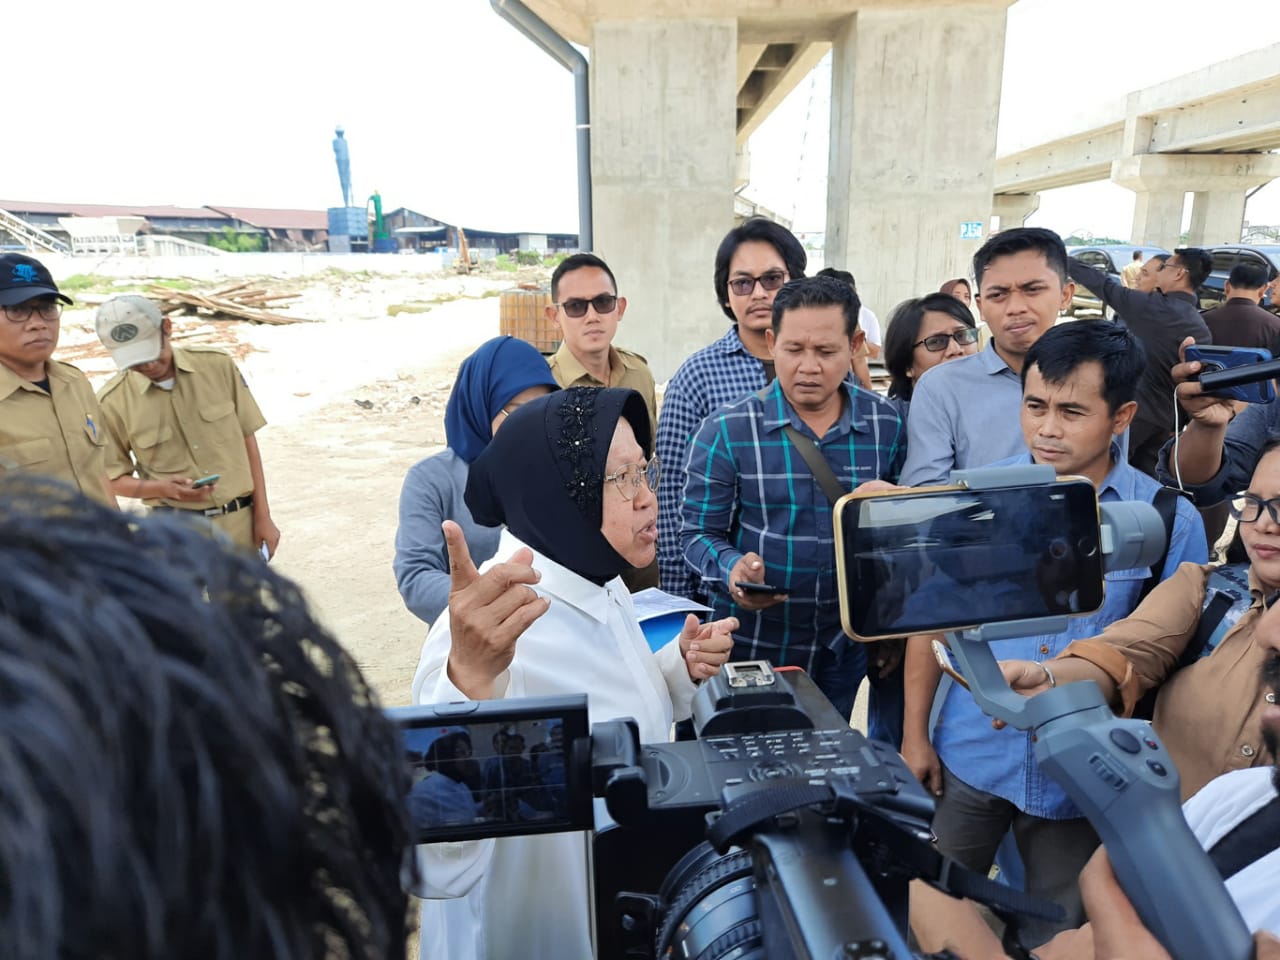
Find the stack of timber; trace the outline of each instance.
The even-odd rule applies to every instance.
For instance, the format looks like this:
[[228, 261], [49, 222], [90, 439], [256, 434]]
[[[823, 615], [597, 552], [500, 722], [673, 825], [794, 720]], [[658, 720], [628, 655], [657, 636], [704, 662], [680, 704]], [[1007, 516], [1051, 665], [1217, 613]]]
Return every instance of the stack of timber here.
[[165, 315], [181, 313], [219, 319], [246, 320], [261, 324], [283, 325], [309, 321], [304, 318], [274, 313], [269, 309], [271, 305], [300, 297], [299, 293], [273, 293], [257, 281], [244, 281], [206, 294], [154, 286], [148, 287], [147, 294]]

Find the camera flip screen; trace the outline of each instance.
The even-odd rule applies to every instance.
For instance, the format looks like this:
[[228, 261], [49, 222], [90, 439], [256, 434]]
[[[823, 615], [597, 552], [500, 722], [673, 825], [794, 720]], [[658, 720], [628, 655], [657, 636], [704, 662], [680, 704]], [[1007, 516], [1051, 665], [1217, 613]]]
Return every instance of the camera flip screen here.
[[589, 791], [584, 804], [581, 779], [573, 764], [573, 744], [586, 736], [586, 708], [540, 707], [533, 697], [511, 706], [496, 700], [472, 704], [473, 712], [459, 716], [458, 704], [388, 711], [400, 726], [410, 787], [406, 800], [418, 843], [587, 829], [591, 826]]
[[858, 639], [870, 639], [971, 628], [984, 624], [1094, 612], [1103, 603], [1103, 561], [1099, 541], [1099, 515], [1095, 490], [1087, 480], [1065, 480], [1050, 484], [973, 490], [951, 489], [842, 499], [837, 507], [838, 565], [840, 569], [842, 612], [846, 631]]

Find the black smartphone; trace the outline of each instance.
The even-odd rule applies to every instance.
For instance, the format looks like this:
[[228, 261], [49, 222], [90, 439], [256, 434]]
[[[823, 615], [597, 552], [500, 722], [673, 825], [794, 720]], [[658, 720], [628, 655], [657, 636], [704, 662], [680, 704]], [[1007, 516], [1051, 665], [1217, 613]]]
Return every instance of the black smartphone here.
[[904, 493], [846, 495], [835, 506], [835, 526], [839, 596], [844, 630], [856, 640], [869, 640], [971, 628], [985, 624], [1089, 613], [1100, 608], [1104, 599], [1104, 573], [1100, 539], [1100, 516], [1095, 489], [1089, 481], [1075, 476], [1049, 484], [973, 490], [959, 487], [922, 488]]
[[586, 695], [489, 701], [473, 701], [389, 709], [385, 712], [400, 728], [410, 785], [407, 801], [417, 844], [493, 837], [588, 830], [593, 828]]
[[1187, 347], [1185, 353], [1186, 361], [1199, 361], [1202, 365], [1199, 380], [1206, 394], [1252, 403], [1271, 403], [1275, 398], [1273, 379], [1280, 371], [1280, 362], [1273, 361], [1270, 353], [1267, 349], [1194, 344]]
[[759, 595], [780, 595], [785, 594], [785, 590], [766, 584], [743, 581], [735, 581], [734, 586], [741, 589], [745, 593]]

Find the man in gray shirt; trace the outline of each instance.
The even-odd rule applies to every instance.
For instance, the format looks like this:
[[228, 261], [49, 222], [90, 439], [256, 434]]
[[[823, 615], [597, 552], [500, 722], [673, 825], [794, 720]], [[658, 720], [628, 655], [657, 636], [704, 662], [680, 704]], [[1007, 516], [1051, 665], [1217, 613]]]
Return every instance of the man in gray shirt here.
[[915, 387], [908, 422], [908, 451], [900, 483], [909, 486], [946, 483], [952, 470], [983, 466], [1025, 452], [1020, 423], [1022, 399], [1021, 371], [1025, 354], [1071, 302], [1075, 286], [1067, 277], [1067, 254], [1061, 237], [1044, 228], [1015, 228], [995, 234], [975, 253], [973, 265], [981, 316], [992, 332], [992, 341], [983, 352], [941, 364], [926, 372]]

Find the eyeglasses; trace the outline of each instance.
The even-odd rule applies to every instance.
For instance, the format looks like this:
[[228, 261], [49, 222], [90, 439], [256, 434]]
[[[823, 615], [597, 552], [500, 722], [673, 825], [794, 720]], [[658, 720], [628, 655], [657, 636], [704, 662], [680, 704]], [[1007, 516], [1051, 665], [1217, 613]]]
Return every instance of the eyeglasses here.
[[768, 271], [759, 277], [737, 277], [727, 281], [730, 291], [739, 296], [746, 296], [752, 294], [757, 283], [767, 292], [777, 291], [787, 280], [787, 274], [782, 271]]
[[1280, 525], [1280, 498], [1265, 500], [1250, 493], [1243, 493], [1234, 498], [1229, 505], [1229, 513], [1241, 523], [1253, 523], [1259, 520], [1264, 507], [1273, 522]]
[[619, 472], [605, 476], [604, 481], [615, 483], [624, 500], [630, 501], [638, 494], [642, 480], [651, 492], [657, 492], [661, 472], [661, 465], [658, 457], [654, 456], [645, 463], [629, 465]]
[[588, 304], [592, 307], [598, 315], [604, 315], [612, 313], [615, 309], [619, 298], [613, 294], [601, 294], [591, 299], [572, 298], [558, 304], [569, 318], [580, 318], [586, 315]]
[[941, 352], [947, 348], [951, 340], [960, 346], [964, 346], [976, 343], [978, 339], [978, 331], [970, 326], [950, 333], [941, 333], [932, 335], [912, 344], [913, 348], [923, 344], [929, 352]]
[[1158, 272], [1168, 269], [1176, 269], [1181, 268], [1181, 264], [1175, 263], [1169, 259], [1165, 259], [1157, 269]]
[[4, 314], [11, 321], [15, 323], [27, 323], [35, 313], [43, 319], [51, 322], [60, 319], [63, 311], [63, 304], [55, 300], [51, 301], [30, 300], [23, 303], [3, 307]]

